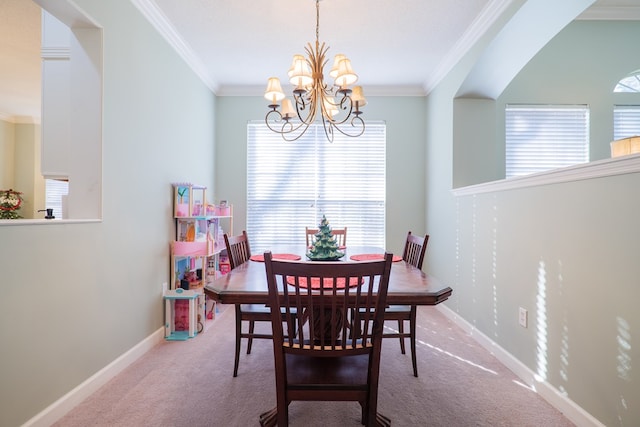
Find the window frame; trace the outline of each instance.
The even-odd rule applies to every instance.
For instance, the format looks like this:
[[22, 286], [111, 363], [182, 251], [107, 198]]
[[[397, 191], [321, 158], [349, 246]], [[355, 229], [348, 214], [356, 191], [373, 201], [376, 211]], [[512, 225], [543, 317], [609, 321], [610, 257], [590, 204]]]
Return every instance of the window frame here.
[[615, 104], [613, 110], [613, 141], [617, 140], [640, 135], [640, 105], [627, 105]]
[[506, 104], [505, 109], [505, 179], [519, 177], [589, 162], [590, 128], [590, 110], [588, 105], [566, 104]]
[[305, 227], [317, 227], [324, 214], [332, 227], [348, 227], [348, 245], [385, 247], [386, 211], [386, 124], [381, 121], [368, 121], [365, 125], [365, 133], [356, 139], [338, 135], [332, 143], [327, 141], [321, 124], [315, 123], [302, 138], [294, 142], [285, 142], [279, 135], [268, 130], [263, 121], [250, 121], [247, 126], [247, 212], [246, 227], [252, 243], [252, 251], [258, 252], [268, 249], [275, 242], [283, 246], [296, 246], [305, 243]]

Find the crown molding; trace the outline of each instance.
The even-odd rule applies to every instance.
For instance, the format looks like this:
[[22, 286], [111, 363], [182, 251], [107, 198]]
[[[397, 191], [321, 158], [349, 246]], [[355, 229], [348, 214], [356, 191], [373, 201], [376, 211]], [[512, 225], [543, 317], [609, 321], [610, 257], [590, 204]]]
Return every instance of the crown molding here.
[[40, 117], [25, 116], [21, 116], [11, 115], [1, 112], [0, 113], [0, 120], [8, 123], [17, 124], [40, 124]]
[[[421, 85], [406, 85], [388, 86], [374, 85], [370, 86], [365, 84], [363, 88], [367, 97], [372, 96], [384, 96], [389, 97], [393, 96], [408, 97], [415, 97], [426, 96], [424, 89]], [[257, 96], [262, 97], [264, 93], [265, 89], [264, 85], [259, 86], [255, 85], [223, 85], [218, 88], [217, 96]], [[287, 88], [283, 87], [285, 92], [291, 92]]]
[[208, 73], [206, 68], [202, 62], [187, 43], [186, 43], [153, 0], [131, 0], [134, 5], [151, 24], [165, 39], [175, 50], [210, 90], [216, 95], [219, 89], [217, 84]]
[[476, 18], [439, 65], [431, 77], [424, 83], [424, 90], [425, 94], [430, 93], [446, 76], [453, 68], [469, 51], [474, 45], [491, 27], [513, 1], [514, 0], [492, 0], [482, 11]]

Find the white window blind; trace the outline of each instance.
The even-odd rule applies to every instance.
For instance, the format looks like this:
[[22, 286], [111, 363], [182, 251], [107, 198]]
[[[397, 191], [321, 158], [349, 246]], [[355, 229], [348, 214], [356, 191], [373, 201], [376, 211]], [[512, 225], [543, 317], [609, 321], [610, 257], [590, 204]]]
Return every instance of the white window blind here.
[[618, 105], [614, 107], [614, 140], [626, 138], [634, 136], [640, 136], [640, 106], [636, 105]]
[[367, 122], [365, 133], [356, 139], [337, 135], [333, 143], [327, 141], [321, 124], [314, 124], [303, 137], [293, 142], [286, 142], [278, 135], [269, 130], [263, 122], [252, 122], [248, 124], [247, 147], [247, 231], [250, 237], [253, 252], [260, 252], [275, 245], [299, 245], [305, 243], [305, 227], [316, 227], [324, 214], [332, 227], [347, 227], [347, 244], [351, 246], [368, 246], [385, 247], [385, 217], [386, 125], [381, 122]]
[[587, 162], [589, 161], [589, 110], [587, 105], [507, 105], [505, 113], [506, 159], [506, 178], [520, 176]]
[[45, 187], [46, 209], [54, 209], [53, 214], [57, 219], [63, 218], [62, 211], [62, 196], [68, 195], [68, 181], [53, 179], [45, 179]]

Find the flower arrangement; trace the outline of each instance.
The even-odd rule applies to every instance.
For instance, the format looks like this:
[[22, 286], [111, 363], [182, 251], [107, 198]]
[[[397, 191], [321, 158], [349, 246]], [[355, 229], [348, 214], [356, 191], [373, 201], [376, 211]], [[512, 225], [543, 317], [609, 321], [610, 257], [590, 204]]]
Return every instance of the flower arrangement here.
[[16, 219], [23, 218], [17, 212], [20, 208], [23, 200], [21, 192], [15, 191], [11, 189], [7, 190], [0, 190], [0, 219]]

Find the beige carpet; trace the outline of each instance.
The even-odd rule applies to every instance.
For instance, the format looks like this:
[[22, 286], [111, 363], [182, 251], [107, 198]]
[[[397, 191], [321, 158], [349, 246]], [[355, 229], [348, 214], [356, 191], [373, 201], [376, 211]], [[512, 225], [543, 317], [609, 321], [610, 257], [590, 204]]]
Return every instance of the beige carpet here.
[[[204, 333], [191, 340], [179, 342], [163, 342], [87, 399], [57, 423], [57, 427], [116, 426], [193, 427], [203, 426], [257, 426], [260, 413], [275, 406], [272, 350], [270, 341], [256, 340], [251, 355], [242, 354], [238, 377], [232, 378], [234, 350], [234, 309], [224, 309]], [[379, 411], [392, 419], [393, 426], [505, 426], [530, 427], [574, 426], [571, 422], [532, 391], [520, 385], [516, 376], [433, 307], [421, 307], [418, 311], [418, 379], [412, 375], [410, 354], [401, 355], [398, 340], [386, 339], [383, 345], [379, 397]], [[290, 405], [290, 426], [360, 426], [360, 409], [357, 403], [295, 402]], [[242, 349], [246, 352], [246, 340]]]

